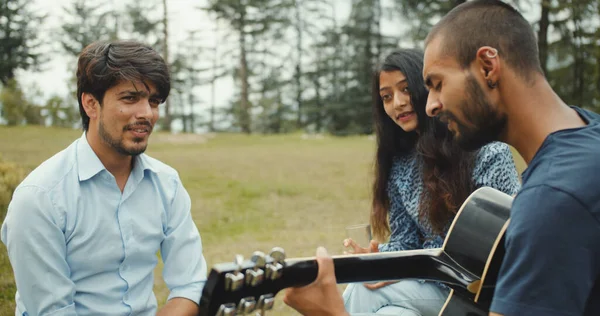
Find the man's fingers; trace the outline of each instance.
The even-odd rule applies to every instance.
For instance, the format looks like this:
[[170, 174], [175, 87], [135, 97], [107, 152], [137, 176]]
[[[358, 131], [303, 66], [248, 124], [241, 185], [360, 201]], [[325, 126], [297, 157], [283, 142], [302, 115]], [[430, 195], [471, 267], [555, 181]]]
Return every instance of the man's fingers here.
[[289, 288], [284, 291], [283, 300], [284, 303], [289, 306], [292, 306], [293, 301], [289, 298], [292, 297], [293, 297], [294, 290], [293, 288]]
[[324, 282], [325, 281], [332, 281], [332, 279], [335, 284], [335, 277], [333, 261], [324, 247], [318, 247], [316, 253], [316, 260], [318, 264], [318, 273], [316, 281]]

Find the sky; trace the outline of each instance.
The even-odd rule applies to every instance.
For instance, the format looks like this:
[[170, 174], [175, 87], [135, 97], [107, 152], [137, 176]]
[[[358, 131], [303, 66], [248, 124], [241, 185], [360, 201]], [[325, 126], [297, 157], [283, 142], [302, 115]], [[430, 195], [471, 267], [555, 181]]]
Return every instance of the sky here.
[[[42, 65], [43, 69], [36, 71], [19, 71], [17, 75], [19, 82], [25, 86], [35, 85], [39, 87], [45, 98], [55, 93], [60, 95], [68, 93], [69, 89], [67, 85], [72, 72], [76, 61], [74, 57], [68, 55], [61, 51], [60, 43], [53, 39], [60, 29], [61, 24], [64, 20], [65, 16], [63, 7], [71, 4], [73, 0], [33, 0], [33, 7], [36, 12], [49, 15], [37, 35], [49, 40], [51, 47], [44, 50], [50, 50], [44, 55], [50, 61]], [[167, 0], [169, 23], [170, 46], [172, 47], [183, 41], [191, 30], [209, 30], [215, 27], [214, 22], [203, 11], [194, 9], [206, 2], [202, 0]], [[202, 36], [206, 46], [213, 46], [221, 37], [212, 32], [206, 31]], [[340, 3], [338, 13], [340, 17], [346, 17], [349, 13], [349, 0], [335, 0]], [[233, 82], [228, 78], [220, 81], [218, 89], [232, 89]], [[124, 1], [108, 0], [103, 0], [113, 6], [118, 7]], [[157, 10], [162, 14], [162, 6], [157, 6]], [[153, 0], [160, 4], [161, 0]], [[69, 70], [69, 64], [73, 68]]]

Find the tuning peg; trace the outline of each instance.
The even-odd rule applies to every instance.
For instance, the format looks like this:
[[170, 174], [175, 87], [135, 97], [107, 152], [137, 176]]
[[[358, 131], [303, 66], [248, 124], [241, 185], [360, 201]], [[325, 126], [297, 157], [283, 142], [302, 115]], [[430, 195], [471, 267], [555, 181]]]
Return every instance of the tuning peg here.
[[222, 304], [217, 312], [216, 316], [235, 316], [236, 314], [236, 308], [235, 304], [231, 303], [227, 303], [229, 304]]
[[272, 294], [270, 294], [260, 295], [256, 308], [262, 310], [263, 312], [267, 310], [271, 310], [273, 308], [274, 304], [274, 298]]
[[238, 313], [243, 315], [252, 313], [256, 308], [256, 301], [254, 297], [245, 297], [247, 298], [242, 298], [239, 303], [237, 309]]
[[274, 247], [269, 254], [269, 255], [275, 262], [282, 263], [284, 262], [286, 257], [284, 249], [280, 247]]
[[285, 251], [280, 247], [274, 247], [271, 251], [269, 255], [273, 259], [273, 263], [267, 264], [266, 269], [266, 278], [272, 280], [278, 279], [281, 275], [281, 271], [285, 262]]
[[251, 261], [253, 261], [255, 265], [253, 269], [246, 270], [246, 285], [256, 286], [262, 283], [264, 279], [264, 271], [262, 270], [265, 266], [266, 260], [265, 254], [259, 251], [255, 251], [251, 257]]
[[234, 263], [236, 267], [235, 271], [232, 273], [227, 273], [225, 276], [225, 289], [228, 291], [237, 291], [243, 286], [244, 276], [240, 271], [242, 270], [242, 265], [244, 260], [243, 257], [244, 256], [237, 254], [234, 259]]
[[255, 251], [252, 256], [251, 259], [251, 261], [255, 263], [255, 267], [260, 268], [264, 268], [266, 263], [266, 257], [264, 253], [260, 251]]
[[270, 280], [274, 280], [278, 279], [281, 275], [281, 271], [284, 267], [279, 263], [271, 263], [266, 265], [266, 278]]
[[234, 264], [238, 267], [238, 271], [241, 270], [244, 259], [243, 255], [237, 254], [234, 259]]

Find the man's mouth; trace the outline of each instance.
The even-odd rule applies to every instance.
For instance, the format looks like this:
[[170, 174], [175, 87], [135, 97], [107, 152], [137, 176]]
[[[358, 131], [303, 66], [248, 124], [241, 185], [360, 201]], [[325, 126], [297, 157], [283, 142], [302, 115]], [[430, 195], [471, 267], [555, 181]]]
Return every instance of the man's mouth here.
[[134, 133], [136, 137], [142, 137], [147, 135], [152, 131], [152, 127], [150, 123], [140, 123], [136, 124], [133, 124], [125, 126], [125, 131], [129, 131]]

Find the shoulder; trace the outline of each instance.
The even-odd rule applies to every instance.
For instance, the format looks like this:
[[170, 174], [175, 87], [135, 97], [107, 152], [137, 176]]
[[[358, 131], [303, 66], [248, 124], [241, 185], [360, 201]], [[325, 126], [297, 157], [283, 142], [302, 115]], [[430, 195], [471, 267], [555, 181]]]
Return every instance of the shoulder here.
[[140, 158], [143, 163], [144, 169], [148, 170], [161, 178], [169, 179], [179, 181], [179, 175], [176, 169], [157, 159], [149, 156], [145, 154], [141, 154]]
[[139, 155], [139, 157], [143, 165], [144, 171], [149, 177], [159, 188], [167, 199], [171, 201], [177, 200], [182, 198], [189, 199], [189, 195], [184, 187], [179, 175], [176, 169], [157, 159], [151, 157], [145, 154]]
[[482, 147], [477, 153], [474, 169], [474, 176], [478, 177], [485, 173], [489, 172], [490, 169], [500, 169], [502, 172], [515, 170], [515, 166], [511, 150], [507, 144], [500, 142], [493, 142]]
[[64, 182], [65, 178], [72, 175], [76, 177], [76, 148], [77, 140], [65, 149], [56, 154], [42, 163], [27, 175], [26, 177], [17, 188], [17, 190], [21, 187], [27, 186], [32, 187], [36, 187], [45, 191], [50, 191], [56, 188], [59, 184]]
[[[582, 315], [586, 301], [597, 275], [600, 252], [600, 227], [598, 219], [578, 198], [569, 193], [547, 185], [524, 188], [513, 201], [510, 222], [507, 229], [505, 242], [506, 250], [498, 279], [492, 310], [499, 313], [515, 315]], [[532, 296], [528, 294], [540, 289], [540, 284], [545, 284], [543, 296]], [[575, 300], [564, 300], [564, 293], [570, 293]], [[554, 314], [550, 311], [563, 311]]]
[[499, 159], [504, 160], [508, 160], [512, 161], [512, 154], [509, 147], [506, 143], [500, 142], [492, 142], [487, 144], [480, 149], [477, 154], [477, 163], [480, 164], [486, 161]]
[[417, 154], [413, 152], [402, 156], [395, 156], [393, 159], [392, 165], [390, 173], [392, 177], [396, 177], [402, 175], [410, 174], [419, 168]]
[[587, 212], [587, 206], [576, 196], [569, 192], [553, 186], [550, 184], [541, 184], [537, 185], [524, 187], [514, 198], [511, 209], [511, 222], [514, 219], [515, 224], [519, 226], [530, 225], [538, 225], [542, 224], [546, 221], [550, 221], [555, 219], [573, 215], [574, 212]]
[[596, 188], [600, 187], [600, 179], [597, 175], [600, 171], [600, 124], [590, 124], [584, 128], [560, 131], [550, 135], [546, 140], [527, 168], [523, 175], [523, 188], [547, 185], [557, 190], [567, 192], [572, 196], [583, 202], [586, 206], [600, 208], [600, 191]]

